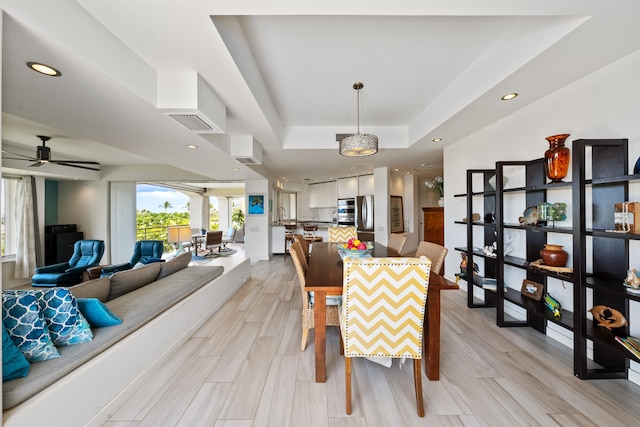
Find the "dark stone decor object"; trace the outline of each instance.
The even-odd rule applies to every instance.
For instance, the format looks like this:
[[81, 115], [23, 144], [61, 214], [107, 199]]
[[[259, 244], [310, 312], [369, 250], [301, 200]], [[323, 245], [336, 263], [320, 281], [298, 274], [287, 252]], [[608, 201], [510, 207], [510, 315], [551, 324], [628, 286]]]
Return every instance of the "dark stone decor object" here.
[[545, 138], [549, 143], [549, 148], [545, 153], [544, 157], [545, 161], [544, 165], [546, 174], [552, 183], [562, 182], [562, 179], [566, 177], [568, 172], [570, 159], [570, 152], [569, 148], [565, 147], [565, 141], [571, 134], [559, 134]]

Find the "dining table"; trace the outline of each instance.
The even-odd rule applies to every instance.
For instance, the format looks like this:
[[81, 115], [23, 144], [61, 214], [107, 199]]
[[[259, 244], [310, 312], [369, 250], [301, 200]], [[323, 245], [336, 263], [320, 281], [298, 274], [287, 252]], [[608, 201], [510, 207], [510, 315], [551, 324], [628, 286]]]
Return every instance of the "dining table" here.
[[[330, 242], [314, 242], [312, 246], [307, 272], [305, 290], [309, 292], [314, 292], [314, 320], [315, 368], [316, 382], [326, 382], [326, 295], [341, 295], [343, 287], [343, 263], [338, 250], [340, 243]], [[441, 309], [440, 294], [441, 290], [450, 290], [459, 289], [458, 285], [438, 274], [430, 272], [429, 279], [426, 308], [424, 323], [423, 356], [427, 378], [432, 381], [439, 381], [440, 333], [440, 313]], [[371, 257], [398, 257], [402, 255], [382, 244], [375, 242], [371, 251]]]

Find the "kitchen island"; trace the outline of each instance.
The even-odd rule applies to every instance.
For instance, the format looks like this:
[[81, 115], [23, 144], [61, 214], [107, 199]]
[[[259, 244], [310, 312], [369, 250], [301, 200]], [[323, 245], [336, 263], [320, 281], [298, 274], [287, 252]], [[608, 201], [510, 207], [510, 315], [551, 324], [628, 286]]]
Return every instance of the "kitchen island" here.
[[292, 224], [296, 225], [295, 234], [303, 234], [303, 225], [317, 225], [318, 229], [315, 235], [322, 237], [324, 242], [328, 241], [328, 228], [336, 226], [336, 224], [331, 221], [303, 220], [288, 220], [272, 223], [272, 254], [285, 254], [285, 225]]

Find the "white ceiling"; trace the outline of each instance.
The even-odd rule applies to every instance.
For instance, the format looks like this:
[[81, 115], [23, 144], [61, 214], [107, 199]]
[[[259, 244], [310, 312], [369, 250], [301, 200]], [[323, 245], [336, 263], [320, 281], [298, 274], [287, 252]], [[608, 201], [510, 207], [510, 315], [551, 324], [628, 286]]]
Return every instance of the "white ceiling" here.
[[[456, 1], [439, 0], [306, 2], [281, 0], [265, 1], [94, 0], [22, 1], [0, 0], [0, 7], [4, 9], [2, 64], [2, 149], [33, 156], [39, 134], [49, 135], [54, 159], [98, 160], [103, 166], [102, 176], [113, 180], [130, 178], [132, 169], [143, 175], [148, 168], [163, 167], [168, 179], [232, 181], [267, 177], [299, 182], [366, 173], [381, 165], [420, 175], [441, 173], [442, 148], [640, 48], [638, 28], [640, 9], [637, 1], [533, 0]], [[196, 71], [226, 106], [226, 135], [197, 135], [166, 116], [158, 109], [158, 74]], [[356, 159], [339, 156], [334, 134], [356, 131], [355, 91], [351, 87], [356, 80], [364, 82], [361, 98], [361, 128], [380, 137], [380, 154]], [[252, 135], [263, 149], [263, 165], [248, 167], [229, 157], [231, 135]], [[26, 61], [40, 61], [59, 68], [63, 76], [51, 79], [27, 69]], [[510, 102], [499, 101], [502, 95], [514, 91], [521, 95]], [[58, 171], [61, 167], [45, 165], [37, 172]], [[15, 162], [4, 161], [3, 168], [17, 167]], [[199, 145], [197, 150], [186, 149], [187, 144]], [[541, 139], [551, 131], [542, 128]]]

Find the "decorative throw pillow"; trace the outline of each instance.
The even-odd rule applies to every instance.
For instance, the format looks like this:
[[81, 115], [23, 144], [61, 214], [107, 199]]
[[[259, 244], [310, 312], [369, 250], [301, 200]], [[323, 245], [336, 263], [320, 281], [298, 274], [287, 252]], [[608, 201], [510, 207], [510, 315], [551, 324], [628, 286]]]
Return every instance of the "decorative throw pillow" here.
[[174, 273], [187, 267], [192, 258], [192, 254], [188, 252], [183, 254], [175, 256], [170, 260], [166, 262], [161, 264], [161, 269], [159, 274], [156, 280], [160, 279]]
[[83, 282], [70, 288], [69, 288], [72, 294], [75, 298], [97, 298], [103, 302], [107, 302], [110, 289], [110, 277], [103, 277]]
[[24, 355], [28, 361], [33, 362], [43, 361], [61, 356], [52, 341], [42, 312], [36, 296], [31, 293], [25, 293], [21, 294], [13, 292], [3, 291], [2, 295], [3, 299], [2, 316], [3, 323], [12, 340]]
[[64, 346], [77, 344], [91, 341], [93, 337], [89, 324], [78, 308], [76, 300], [68, 288], [57, 287], [44, 290], [35, 291], [39, 303], [49, 330], [54, 345], [59, 346]]
[[109, 296], [109, 300], [113, 299], [137, 289], [146, 285], [154, 281], [160, 271], [161, 263], [153, 263], [136, 269], [118, 272], [112, 275], [110, 279], [111, 286]]
[[118, 325], [122, 323], [122, 320], [116, 315], [102, 302], [98, 299], [94, 298], [78, 298], [77, 300], [79, 309], [92, 327], [102, 327]]
[[35, 295], [48, 328], [51, 339], [56, 346], [64, 346], [77, 344], [91, 341], [93, 337], [89, 324], [78, 309], [76, 300], [68, 288], [58, 287], [34, 290], [25, 290], [5, 291], [23, 294], [31, 294]]
[[29, 362], [27, 361], [25, 357], [12, 340], [4, 327], [2, 327], [2, 368], [3, 382], [27, 376], [29, 372], [30, 366]]

